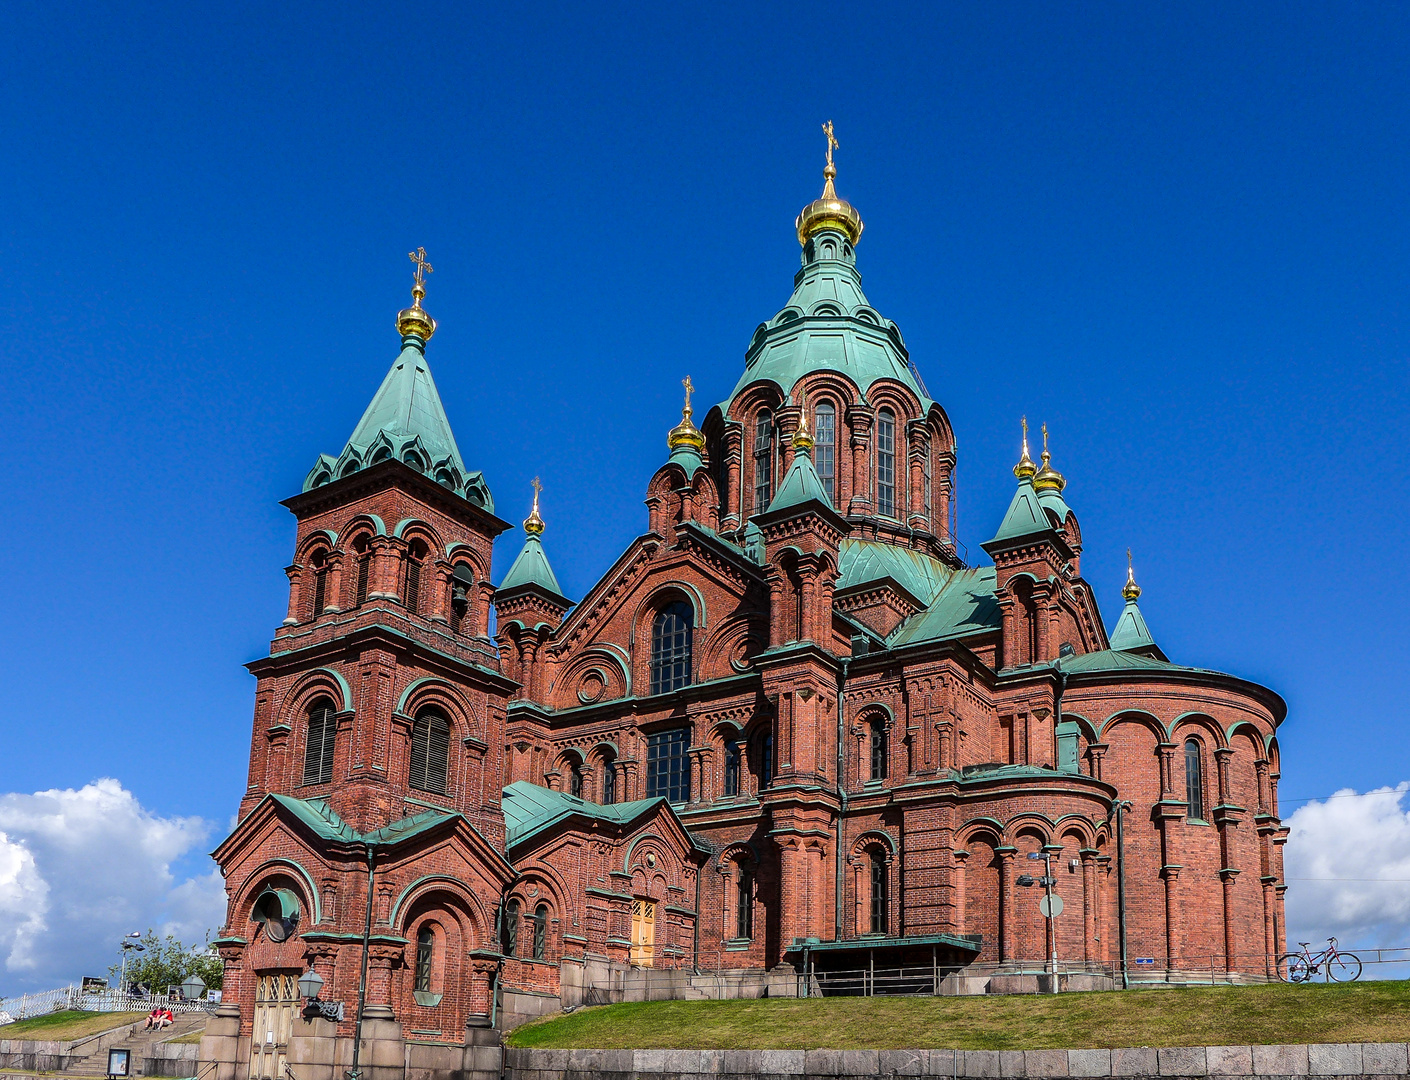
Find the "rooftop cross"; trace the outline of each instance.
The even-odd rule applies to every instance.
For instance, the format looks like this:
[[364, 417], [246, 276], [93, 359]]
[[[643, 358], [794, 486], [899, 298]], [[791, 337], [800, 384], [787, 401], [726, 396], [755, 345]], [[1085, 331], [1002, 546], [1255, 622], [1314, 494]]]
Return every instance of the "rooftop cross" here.
[[691, 395], [695, 389], [690, 376], [687, 376], [682, 382], [685, 392], [685, 401], [684, 410], [685, 416], [689, 417], [693, 411], [691, 407]]
[[538, 476], [534, 476], [530, 486], [534, 489], [533, 509], [536, 513], [538, 509], [539, 495], [542, 489], [542, 485]]
[[834, 149], [839, 148], [839, 144], [835, 137], [834, 132], [833, 122], [830, 120], [822, 125], [827, 141], [827, 158], [826, 163], [828, 168], [835, 168], [833, 160], [833, 153]]
[[415, 251], [408, 253], [410, 260], [416, 264], [415, 281], [416, 286], [424, 289], [424, 275], [434, 272], [432, 265], [426, 261], [426, 252], [424, 247], [418, 247]]

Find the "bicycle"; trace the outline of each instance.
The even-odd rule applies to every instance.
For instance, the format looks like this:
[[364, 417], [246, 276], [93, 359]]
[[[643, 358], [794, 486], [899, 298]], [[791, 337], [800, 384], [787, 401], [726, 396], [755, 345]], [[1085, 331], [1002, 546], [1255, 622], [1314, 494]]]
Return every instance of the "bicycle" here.
[[1328, 948], [1316, 954], [1309, 953], [1309, 942], [1299, 942], [1302, 951], [1285, 953], [1278, 957], [1277, 966], [1279, 978], [1287, 983], [1301, 983], [1310, 981], [1325, 964], [1325, 976], [1327, 981], [1347, 982], [1356, 980], [1362, 972], [1362, 961], [1354, 954], [1338, 950], [1336, 938], [1330, 936]]

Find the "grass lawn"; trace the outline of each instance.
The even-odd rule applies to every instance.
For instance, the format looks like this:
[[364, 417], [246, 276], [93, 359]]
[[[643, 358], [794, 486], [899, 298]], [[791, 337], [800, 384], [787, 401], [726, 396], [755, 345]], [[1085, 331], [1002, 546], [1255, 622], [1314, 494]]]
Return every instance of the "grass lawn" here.
[[510, 1046], [555, 1048], [730, 1049], [902, 1049], [906, 1048], [1021, 1049], [1403, 1041], [1410, 1030], [1410, 979], [1337, 985], [1213, 987], [1068, 994], [918, 998], [881, 997], [632, 1003], [583, 1009], [524, 1025], [508, 1036]]
[[144, 1019], [146, 1012], [98, 1013], [79, 1010], [64, 1010], [18, 1021], [0, 1027], [0, 1039], [28, 1039], [46, 1041], [71, 1041], [126, 1025]]
[[167, 1040], [169, 1044], [198, 1044], [203, 1034], [203, 1027], [173, 1039]]

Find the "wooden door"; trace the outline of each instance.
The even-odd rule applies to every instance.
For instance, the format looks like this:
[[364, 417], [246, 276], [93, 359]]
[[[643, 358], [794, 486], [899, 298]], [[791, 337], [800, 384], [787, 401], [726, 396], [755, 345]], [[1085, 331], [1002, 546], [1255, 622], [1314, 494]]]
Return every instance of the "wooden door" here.
[[653, 900], [638, 898], [633, 900], [631, 934], [630, 963], [635, 966], [648, 967], [654, 966], [654, 927], [657, 905]]
[[258, 975], [249, 1074], [250, 1080], [283, 1080], [288, 1043], [299, 1008], [298, 972], [271, 972]]

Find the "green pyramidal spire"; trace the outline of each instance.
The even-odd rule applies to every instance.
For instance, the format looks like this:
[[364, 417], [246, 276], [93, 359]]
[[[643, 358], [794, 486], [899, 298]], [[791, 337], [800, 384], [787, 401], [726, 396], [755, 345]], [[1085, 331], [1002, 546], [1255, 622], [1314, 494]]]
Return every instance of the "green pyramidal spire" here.
[[548, 594], [550, 599], [570, 607], [572, 602], [563, 593], [548, 560], [540, 538], [545, 528], [539, 509], [539, 494], [543, 487], [536, 476], [533, 481], [534, 499], [530, 516], [522, 523], [526, 538], [524, 545], [497, 590], [497, 595], [502, 599], [522, 589]]
[[1110, 648], [1114, 651], [1139, 653], [1164, 661], [1167, 657], [1155, 642], [1137, 603], [1142, 591], [1135, 581], [1130, 552], [1128, 549], [1128, 579], [1122, 591], [1125, 606], [1110, 636]]
[[480, 472], [466, 469], [426, 360], [425, 348], [437, 325], [420, 304], [425, 295], [424, 274], [432, 271], [422, 248], [410, 255], [417, 266], [412, 306], [399, 312], [396, 323], [403, 342], [400, 352], [339, 456], [321, 455], [303, 483], [306, 491], [394, 457], [491, 513], [494, 503]]

